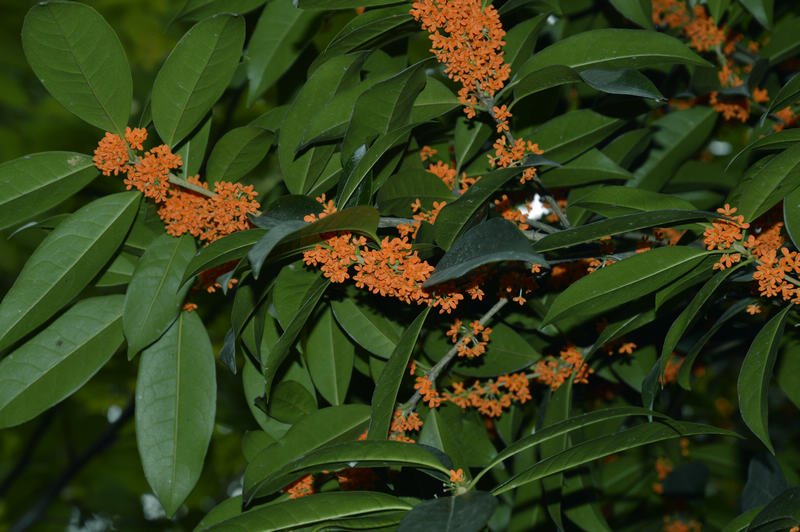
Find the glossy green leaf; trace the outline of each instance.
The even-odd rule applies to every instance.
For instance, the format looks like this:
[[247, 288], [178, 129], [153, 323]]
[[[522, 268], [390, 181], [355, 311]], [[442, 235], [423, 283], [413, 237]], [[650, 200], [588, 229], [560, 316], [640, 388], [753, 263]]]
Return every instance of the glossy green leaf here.
[[126, 292], [123, 314], [123, 326], [129, 349], [129, 358], [160, 337], [176, 317], [182, 305], [185, 294], [189, 287], [188, 283], [181, 289], [185, 270], [195, 252], [194, 240], [189, 234], [178, 238], [164, 234], [153, 242], [147, 249], [139, 262]]
[[610, 2], [618, 12], [631, 21], [645, 29], [653, 29], [652, 4], [650, 0], [610, 0]]
[[378, 512], [390, 510], [407, 510], [411, 508], [411, 504], [397, 497], [379, 492], [357, 491], [355, 492], [332, 492], [320, 493], [296, 499], [258, 507], [204, 530], [212, 531], [243, 530], [257, 530], [265, 532], [291, 529], [333, 519], [364, 515], [368, 516]]
[[249, 59], [247, 63], [247, 75], [249, 82], [248, 104], [251, 105], [289, 69], [310, 42], [310, 37], [313, 33], [316, 25], [317, 13], [297, 8], [291, 0], [276, 0], [268, 3], [262, 11], [248, 44], [247, 55]]
[[439, 261], [428, 279], [422, 285], [430, 286], [461, 277], [470, 271], [482, 265], [504, 261], [522, 261], [536, 264], [547, 265], [543, 257], [535, 252], [527, 238], [523, 234], [513, 223], [502, 218], [492, 218], [469, 229], [456, 241]]
[[121, 251], [104, 270], [102, 274], [93, 285], [96, 287], [106, 287], [126, 285], [130, 282], [139, 259], [136, 255]]
[[454, 157], [459, 167], [463, 167], [474, 157], [478, 154], [485, 143], [494, 133], [493, 129], [486, 124], [463, 117], [459, 117], [456, 122], [453, 139], [454, 149]]
[[103, 197], [84, 206], [58, 225], [42, 242], [26, 262], [14, 283], [0, 303], [0, 350], [4, 349], [43, 323], [61, 309], [83, 290], [114, 254], [124, 238], [134, 218], [140, 197], [139, 192], [124, 192]]
[[353, 441], [366, 430], [370, 414], [368, 405], [340, 405], [321, 409], [308, 414], [296, 423], [274, 444], [261, 450], [250, 462], [245, 472], [244, 485], [246, 489], [296, 458], [332, 443], [344, 441]]
[[193, 258], [187, 267], [184, 277], [185, 281], [205, 270], [245, 257], [255, 243], [259, 241], [267, 232], [262, 229], [253, 229], [242, 231], [238, 231], [219, 239], [200, 249]]
[[578, 415], [545, 427], [528, 436], [520, 439], [510, 444], [485, 466], [474, 478], [472, 482], [473, 486], [477, 484], [478, 480], [492, 469], [507, 459], [543, 443], [563, 436], [573, 431], [588, 427], [594, 424], [603, 423], [615, 419], [638, 415], [648, 415], [663, 416], [663, 414], [657, 414], [648, 409], [632, 407], [617, 407], [598, 410]]
[[[785, 129], [780, 131], [772, 133], [757, 139], [750, 143], [733, 157], [731, 159], [726, 168], [729, 169], [736, 160], [752, 151], [780, 150], [794, 146], [800, 141], [800, 130], [796, 129]], [[800, 93], [800, 88], [797, 89]]]
[[789, 527], [797, 526], [800, 521], [800, 487], [792, 486], [787, 489], [769, 503], [754, 517], [747, 530], [754, 532], [770, 532], [783, 530]]
[[[379, 212], [371, 206], [358, 206], [331, 214], [311, 223], [300, 221], [287, 221], [270, 229], [252, 248], [247, 255], [253, 269], [254, 275], [258, 276], [264, 263], [278, 244], [297, 240], [300, 246], [316, 245], [320, 240], [320, 235], [337, 231], [349, 231], [364, 234], [374, 241], [378, 240], [376, 233], [379, 219]], [[286, 256], [287, 247], [284, 247], [282, 256]]]
[[195, 21], [220, 13], [228, 13], [243, 14], [253, 10], [265, 3], [266, 0], [186, 0], [185, 4], [175, 16], [175, 20], [184, 19]]
[[518, 75], [522, 76], [550, 65], [565, 65], [580, 71], [592, 68], [618, 69], [629, 68], [635, 69], [674, 63], [709, 67], [712, 65], [693, 52], [681, 41], [668, 35], [647, 30], [619, 29], [614, 28], [589, 30], [571, 36], [557, 42], [540, 51], [530, 60], [522, 66]]
[[205, 327], [197, 313], [182, 312], [178, 318], [160, 339], [142, 353], [136, 387], [136, 407], [135, 416], [137, 443], [145, 476], [169, 517], [175, 513], [192, 490], [200, 476], [214, 426], [216, 403], [215, 357]]
[[574, 69], [564, 65], [557, 64], [544, 67], [535, 71], [531, 71], [524, 75], [510, 85], [514, 91], [514, 100], [510, 106], [511, 108], [523, 98], [550, 88], [567, 84], [581, 82], [582, 80], [578, 72]]
[[604, 268], [578, 280], [557, 296], [551, 305], [544, 319], [544, 323], [552, 323], [567, 316], [576, 317], [587, 317], [601, 313], [647, 295], [671, 282], [687, 272], [705, 257], [706, 252], [701, 249], [681, 246], [672, 246], [653, 249], [647, 252], [634, 255]]
[[597, 90], [611, 94], [616, 94], [642, 97], [658, 101], [666, 100], [653, 83], [645, 76], [636, 70], [628, 69], [615, 70], [597, 69], [587, 69], [580, 72], [580, 76], [588, 85]]
[[708, 106], [698, 106], [692, 108], [670, 113], [653, 122], [652, 126], [657, 130], [652, 139], [657, 147], [652, 149], [648, 158], [635, 172], [636, 180], [632, 185], [642, 189], [658, 191], [672, 178], [680, 165], [700, 148], [706, 141], [717, 121], [718, 113]]
[[347, 394], [354, 363], [355, 347], [337, 323], [330, 308], [326, 308], [310, 330], [304, 345], [304, 352], [310, 373], [316, 388], [323, 397], [330, 403], [334, 405], [343, 404]]
[[788, 399], [797, 407], [800, 408], [800, 356], [797, 355], [800, 344], [792, 339], [788, 341], [784, 342], [780, 365], [777, 371], [777, 381], [779, 386]]
[[389, 358], [400, 340], [404, 328], [395, 321], [362, 302], [356, 297], [354, 292], [347, 297], [331, 301], [331, 308], [338, 323], [351, 338], [364, 349], [382, 358]]
[[549, 170], [541, 174], [541, 179], [546, 187], [558, 187], [582, 185], [602, 181], [612, 180], [616, 181], [633, 179], [633, 175], [618, 165], [597, 149], [593, 148], [566, 164]]
[[695, 319], [701, 308], [721, 284], [733, 273], [738, 269], [738, 265], [717, 273], [697, 291], [692, 299], [689, 303], [678, 316], [670, 327], [665, 337], [661, 352], [661, 373], [663, 373], [668, 361], [683, 335]]
[[411, 205], [418, 199], [424, 209], [432, 209], [434, 202], [453, 202], [457, 196], [447, 187], [441, 179], [425, 170], [418, 169], [401, 171], [391, 176], [381, 188], [377, 195], [377, 202], [382, 213], [410, 217], [413, 213]]
[[627, 131], [617, 136], [608, 143], [601, 151], [613, 161], [624, 168], [629, 169], [638, 157], [646, 150], [650, 143], [652, 134], [649, 128], [640, 128]]
[[122, 295], [112, 295], [81, 300], [62, 314], [46, 328], [9, 355], [0, 361], [0, 428], [17, 425], [35, 417], [72, 394], [82, 386], [111, 358], [123, 342], [121, 321], [122, 307]]
[[800, 48], [800, 41], [796, 32], [797, 24], [800, 23], [800, 17], [788, 14], [778, 21], [770, 34], [770, 40], [760, 49], [760, 56], [769, 60], [769, 65], [774, 65], [789, 58], [797, 53]]
[[781, 469], [780, 463], [771, 455], [767, 453], [759, 453], [752, 458], [748, 465], [747, 481], [742, 491], [742, 510], [748, 510], [766, 505], [779, 495], [788, 487], [786, 479]]
[[568, 229], [550, 234], [535, 243], [533, 247], [537, 252], [543, 252], [570, 247], [577, 244], [594, 241], [606, 236], [610, 236], [651, 227], [659, 227], [692, 220], [717, 218], [715, 214], [702, 211], [668, 210], [659, 210], [647, 212], [628, 214]]
[[777, 314], [759, 331], [749, 349], [742, 364], [737, 384], [739, 401], [739, 408], [746, 425], [764, 444], [770, 452], [775, 453], [768, 432], [768, 405], [767, 401], [770, 383], [777, 354], [785, 325], [785, 320], [792, 305], [787, 305], [782, 311]]
[[800, 144], [796, 144], [773, 157], [765, 157], [754, 164], [747, 172], [739, 184], [729, 195], [727, 202], [739, 208], [737, 214], [741, 214], [746, 222], [750, 222], [765, 212], [794, 190], [800, 185]]
[[444, 404], [440, 408], [432, 409], [427, 415], [418, 439], [418, 443], [439, 449], [450, 457], [453, 462], [453, 469], [461, 468], [466, 472], [469, 467], [480, 467], [495, 456], [497, 452], [488, 435], [486, 427], [478, 413], [470, 410], [465, 411], [455, 405]]
[[573, 158], [596, 145], [625, 124], [623, 120], [605, 116], [588, 109], [581, 109], [562, 114], [548, 121], [534, 131], [531, 136], [539, 145], [548, 159], [561, 163]]
[[740, 0], [740, 2], [753, 16], [763, 27], [768, 28], [772, 27], [773, 11], [774, 5], [773, 7], [774, 0]]
[[237, 181], [258, 165], [270, 150], [275, 136], [272, 132], [252, 126], [245, 126], [228, 131], [217, 143], [210, 154], [206, 167], [206, 178], [210, 183], [223, 180], [230, 181]]
[[87, 5], [75, 2], [50, 1], [37, 4], [28, 11], [22, 30], [22, 42], [27, 60], [36, 75], [53, 97], [68, 110], [90, 124], [102, 129], [122, 135], [128, 122], [132, 99], [132, 80], [127, 57], [119, 39], [113, 29], [95, 9]]
[[194, 532], [199, 532], [207, 530], [212, 526], [242, 514], [242, 504], [241, 495], [238, 495], [224, 500], [212, 508], [200, 521], [194, 529]]
[[181, 145], [176, 154], [181, 156], [182, 164], [180, 168], [180, 176], [184, 179], [198, 175], [206, 154], [211, 128], [212, 118], [210, 115]]
[[404, 442], [385, 440], [364, 440], [330, 444], [299, 456], [294, 460], [284, 465], [245, 490], [243, 499], [247, 505], [256, 497], [270, 494], [305, 474], [348, 467], [411, 467], [436, 471], [449, 475], [449, 467], [442, 463], [437, 456], [423, 446]]
[[395, 348], [377, 380], [373, 393], [368, 440], [383, 440], [388, 436], [397, 396], [407, 365], [417, 341], [419, 334], [431, 308], [430, 305], [420, 312], [411, 324], [403, 332]]
[[228, 14], [213, 15], [197, 23], [183, 36], [167, 58], [155, 78], [151, 101], [154, 126], [165, 144], [173, 146], [182, 140], [197, 126], [223, 93], [231, 80], [239, 62], [245, 37], [245, 26], [243, 18]]
[[295, 423], [305, 416], [316, 410], [316, 400], [299, 382], [292, 380], [283, 380], [276, 385], [273, 389], [267, 411], [268, 415], [281, 422], [291, 424]]
[[535, 46], [539, 36], [545, 26], [548, 17], [544, 15], [539, 15], [520, 22], [508, 31], [504, 39], [506, 43], [503, 48], [504, 56], [504, 62], [509, 64], [512, 73], [517, 72], [518, 68], [528, 60], [533, 55]]
[[98, 172], [89, 156], [72, 152], [42, 152], [28, 155], [0, 164], [0, 229], [14, 225], [59, 204], [83, 188], [97, 176]]
[[410, 122], [416, 123], [428, 121], [440, 116], [461, 105], [457, 97], [445, 84], [433, 77], [427, 77], [425, 86], [415, 100], [410, 113]]
[[580, 197], [574, 204], [586, 208], [607, 217], [612, 217], [644, 211], [658, 211], [663, 209], [676, 210], [695, 210], [694, 205], [688, 201], [679, 197], [631, 187], [617, 186], [605, 186]]
[[668, 421], [664, 420], [642, 424], [611, 434], [577, 444], [562, 452], [542, 460], [533, 466], [512, 476], [509, 480], [503, 482], [491, 491], [498, 495], [523, 485], [579, 466], [608, 455], [670, 439], [698, 435], [713, 435], [736, 436], [733, 432], [707, 425], [686, 422]]
[[497, 499], [490, 493], [478, 491], [470, 491], [459, 495], [423, 501], [405, 515], [399, 525], [398, 532], [413, 532], [421, 530], [434, 530], [442, 532], [477, 532], [483, 529], [497, 505]]

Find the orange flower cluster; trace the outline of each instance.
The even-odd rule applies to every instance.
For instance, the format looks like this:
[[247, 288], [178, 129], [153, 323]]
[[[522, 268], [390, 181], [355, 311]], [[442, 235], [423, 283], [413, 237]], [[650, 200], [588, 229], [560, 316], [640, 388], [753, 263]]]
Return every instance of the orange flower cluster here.
[[686, 9], [686, 5], [680, 0], [652, 0], [652, 15], [654, 23], [659, 26], [666, 25], [672, 29], [676, 29], [681, 27], [691, 21]]
[[663, 494], [663, 486], [661, 482], [664, 480], [673, 469], [672, 465], [669, 459], [665, 457], [659, 457], [656, 461], [655, 466], [658, 482], [654, 483], [652, 487], [653, 491], [659, 495]]
[[773, 126], [773, 130], [777, 132], [787, 128], [793, 127], [797, 125], [800, 115], [797, 115], [792, 112], [791, 106], [788, 106], [776, 112], [775, 115], [778, 119], [780, 121]]
[[404, 417], [402, 410], [396, 410], [393, 415], [390, 428], [389, 440], [402, 441], [410, 443], [416, 442], [407, 435], [408, 432], [418, 432], [421, 428], [423, 424], [417, 413], [413, 412]]
[[685, 357], [677, 355], [677, 353], [673, 352], [666, 364], [663, 376], [659, 378], [659, 382], [664, 386], [677, 381], [678, 375], [681, 367], [685, 360]]
[[417, 377], [413, 388], [418, 391], [423, 401], [431, 408], [435, 408], [441, 405], [442, 398], [437, 390], [435, 390], [433, 381], [427, 376]]
[[750, 100], [742, 96], [723, 99], [719, 98], [718, 91], [712, 91], [709, 97], [709, 102], [716, 111], [723, 115], [726, 120], [738, 119], [743, 123], [747, 121], [750, 115]]
[[[200, 240], [211, 242], [233, 232], [250, 228], [249, 214], [256, 214], [260, 206], [254, 198], [258, 195], [251, 186], [221, 181], [214, 184], [214, 194], [205, 195], [170, 183], [170, 172], [182, 165], [181, 156], [175, 154], [165, 145], [156, 146], [139, 156], [134, 154], [134, 150], [143, 152], [143, 144], [148, 134], [144, 128], [126, 128], [124, 140], [117, 135], [107, 132], [95, 151], [93, 160], [96, 167], [105, 175], [125, 174], [124, 182], [129, 190], [135, 188], [159, 204], [159, 214], [166, 224], [167, 233], [177, 237], [188, 232]], [[208, 190], [208, 185], [199, 181], [199, 175], [187, 180], [190, 185]]]
[[518, 226], [520, 230], [526, 230], [531, 227], [527, 224], [527, 218], [523, 212], [517, 207], [517, 203], [512, 201], [507, 194], [503, 194], [501, 198], [494, 200], [495, 210], [505, 219], [510, 221]]
[[673, 520], [667, 517], [664, 517], [664, 523], [663, 532], [701, 532], [701, 524], [693, 519], [687, 523], [680, 520]]
[[456, 484], [465, 482], [463, 469], [459, 468], [458, 471], [450, 469], [450, 479], [451, 483]]
[[[482, 326], [478, 320], [476, 320], [469, 324], [469, 327], [464, 326], [461, 320], [457, 319], [446, 334], [450, 338], [452, 342], [457, 344], [458, 356], [460, 357], [475, 358], [485, 353], [487, 343], [492, 329]], [[472, 347], [468, 346], [473, 343]]]
[[[455, 190], [457, 173], [455, 168], [450, 164], [441, 161], [438, 161], [427, 164], [426, 170], [441, 179], [444, 184], [451, 190]], [[473, 177], [468, 177], [463, 171], [458, 183], [459, 187], [458, 193], [463, 194], [473, 184], [482, 178], [481, 176]], [[425, 162], [432, 158], [438, 151], [428, 146], [423, 146], [420, 152], [421, 161]]]
[[515, 403], [523, 404], [531, 399], [528, 377], [523, 373], [499, 376], [496, 380], [490, 380], [483, 384], [477, 380], [469, 388], [465, 388], [464, 382], [456, 382], [451, 385], [452, 391], [445, 391], [441, 397], [446, 401], [452, 402], [463, 409], [470, 407], [475, 408], [482, 414], [491, 418], [501, 417], [503, 411]]
[[541, 383], [550, 386], [552, 390], [556, 390], [569, 378], [574, 375], [573, 382], [578, 383], [588, 383], [588, 376], [595, 372], [584, 362], [581, 351], [571, 344], [567, 344], [561, 351], [558, 359], [551, 356], [537, 362], [536, 371], [537, 380]]
[[655, 24], [661, 26], [665, 25], [672, 29], [679, 29], [690, 38], [692, 46], [699, 51], [708, 51], [725, 42], [725, 30], [715, 26], [713, 18], [707, 15], [705, 8], [701, 5], [695, 6], [690, 15], [685, 4], [682, 0], [652, 0], [653, 12], [652, 16]]
[[502, 48], [505, 34], [497, 12], [491, 4], [483, 8], [481, 0], [421, 0], [414, 3], [410, 13], [430, 35], [432, 46], [431, 50], [439, 62], [447, 64], [445, 71], [450, 78], [463, 85], [459, 92], [459, 99], [465, 106], [465, 112], [471, 119], [475, 114], [475, 107], [483, 97], [490, 97], [503, 86], [510, 73], [510, 65], [504, 64]]
[[289, 493], [290, 499], [300, 498], [312, 494], [316, 492], [313, 485], [314, 483], [314, 478], [312, 474], [307, 474], [283, 488], [283, 491]]
[[[487, 154], [489, 162], [492, 167], [508, 168], [520, 165], [525, 157], [532, 154], [540, 155], [544, 152], [539, 149], [538, 145], [523, 139], [515, 139], [513, 146], [507, 147], [508, 142], [506, 136], [502, 136], [497, 138], [493, 146], [495, 150], [495, 155]], [[536, 167], [529, 167], [524, 169], [520, 181], [523, 184], [534, 179], [536, 175]]]
[[541, 272], [541, 264], [532, 264], [530, 272], [522, 272], [515, 270], [511, 270], [503, 273], [499, 279], [498, 297], [502, 299], [513, 295], [512, 300], [522, 306], [527, 302], [525, 295], [528, 295], [540, 287], [533, 275], [537, 274]]
[[440, 211], [446, 206], [446, 202], [433, 202], [433, 208], [427, 211], [422, 209], [421, 201], [418, 197], [411, 205], [414, 213], [413, 216], [414, 222], [407, 224], [401, 224], [397, 226], [400, 237], [405, 237], [416, 238], [418, 232], [423, 222], [433, 224]]

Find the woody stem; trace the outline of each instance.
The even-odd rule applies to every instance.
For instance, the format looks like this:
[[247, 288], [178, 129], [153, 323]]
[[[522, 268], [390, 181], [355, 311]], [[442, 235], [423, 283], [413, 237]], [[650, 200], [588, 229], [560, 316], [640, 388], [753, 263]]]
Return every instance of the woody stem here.
[[216, 194], [213, 192], [198, 185], [192, 183], [182, 178], [169, 174], [169, 183], [192, 191], [208, 197], [214, 197]]
[[[426, 375], [433, 385], [440, 374], [443, 370], [456, 355], [459, 347], [463, 343], [461, 339], [428, 371]], [[479, 324], [483, 326], [498, 312], [508, 303], [508, 298], [500, 298], [479, 320]], [[401, 409], [404, 416], [413, 411], [421, 398], [422, 397], [418, 389], [414, 394]]]

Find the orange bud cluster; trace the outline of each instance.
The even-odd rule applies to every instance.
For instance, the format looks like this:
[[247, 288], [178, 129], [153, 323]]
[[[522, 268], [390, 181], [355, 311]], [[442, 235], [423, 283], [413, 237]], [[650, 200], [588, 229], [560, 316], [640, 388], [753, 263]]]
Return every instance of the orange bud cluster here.
[[307, 474], [283, 488], [283, 491], [289, 494], [290, 499], [300, 498], [312, 494], [316, 492], [313, 485], [314, 483], [314, 478], [312, 474]]
[[505, 409], [516, 403], [523, 404], [531, 398], [528, 377], [523, 373], [499, 376], [496, 380], [490, 380], [483, 384], [477, 380], [467, 389], [462, 381], [452, 383], [450, 391], [445, 391], [442, 395], [442, 399], [455, 404], [463, 409], [475, 408], [482, 414], [489, 417], [500, 417]]
[[[214, 194], [204, 195], [186, 188], [173, 185], [170, 181], [170, 173], [183, 164], [180, 155], [173, 154], [167, 145], [158, 145], [145, 152], [141, 156], [133, 154], [133, 150], [142, 151], [148, 133], [142, 128], [126, 128], [124, 140], [117, 135], [107, 132], [95, 151], [93, 161], [97, 168], [105, 175], [125, 174], [124, 182], [128, 190], [135, 188], [159, 204], [159, 214], [166, 224], [166, 232], [176, 237], [186, 233], [206, 242], [211, 242], [236, 231], [250, 228], [249, 214], [255, 214], [261, 205], [254, 199], [257, 195], [252, 186], [221, 181], [214, 184]], [[208, 185], [200, 182], [198, 175], [187, 179], [189, 185], [208, 190]]]
[[415, 440], [411, 439], [407, 434], [409, 432], [418, 432], [421, 428], [423, 424], [417, 413], [413, 412], [404, 417], [402, 410], [396, 410], [393, 415], [390, 428], [389, 440], [402, 441], [415, 444]]
[[[505, 135], [497, 138], [493, 146], [495, 150], [495, 155], [487, 154], [489, 162], [492, 167], [508, 168], [520, 165], [525, 157], [532, 154], [540, 155], [544, 152], [538, 148], [539, 145], [523, 139], [515, 139], [513, 146], [507, 147], [508, 142]], [[533, 179], [536, 174], [536, 167], [529, 167], [524, 169], [520, 181], [523, 184]]]
[[578, 383], [588, 383], [588, 376], [595, 372], [584, 362], [581, 351], [571, 344], [567, 344], [561, 351], [558, 359], [551, 356], [537, 362], [536, 370], [537, 380], [543, 384], [550, 386], [552, 390], [556, 390], [569, 378], [574, 375], [573, 382]]

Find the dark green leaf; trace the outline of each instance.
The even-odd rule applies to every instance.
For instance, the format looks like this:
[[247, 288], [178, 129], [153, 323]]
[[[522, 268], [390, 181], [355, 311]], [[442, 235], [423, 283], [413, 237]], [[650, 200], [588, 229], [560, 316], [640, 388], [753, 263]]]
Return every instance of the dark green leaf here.
[[184, 277], [185, 281], [205, 270], [245, 257], [255, 243], [259, 241], [268, 231], [261, 229], [252, 229], [244, 231], [238, 231], [219, 239], [200, 249], [188, 265]]
[[468, 119], [465, 117], [459, 117], [456, 122], [453, 139], [454, 147], [454, 151], [453, 156], [457, 162], [459, 168], [464, 167], [474, 156], [478, 154], [485, 143], [493, 134], [492, 128], [482, 122]]
[[633, 178], [632, 174], [618, 165], [597, 149], [593, 148], [563, 166], [557, 167], [542, 173], [541, 179], [546, 187], [559, 187], [580, 185], [609, 180], [628, 180]]
[[177, 151], [176, 154], [181, 156], [182, 164], [180, 168], [181, 177], [184, 179], [198, 175], [204, 159], [207, 147], [211, 129], [212, 118], [210, 115], [194, 132], [194, 133], [185, 140]]
[[707, 425], [686, 422], [666, 421], [653, 421], [611, 434], [577, 444], [562, 452], [542, 460], [533, 466], [513, 476], [508, 480], [498, 485], [492, 492], [497, 495], [542, 478], [577, 467], [608, 455], [669, 439], [697, 435], [716, 435], [735, 436], [736, 434], [726, 430]]
[[605, 186], [580, 197], [574, 204], [578, 206], [585, 207], [606, 217], [610, 217], [644, 211], [656, 211], [664, 209], [677, 210], [694, 210], [694, 205], [688, 201], [679, 197], [631, 187], [617, 186]]
[[388, 359], [392, 354], [400, 340], [403, 329], [399, 324], [376, 310], [359, 301], [353, 293], [342, 299], [330, 301], [335, 318], [348, 335], [364, 349], [382, 358]]
[[164, 143], [172, 147], [182, 140], [197, 126], [223, 93], [231, 80], [239, 62], [245, 37], [244, 18], [229, 14], [220, 14], [205, 19], [193, 26], [181, 39], [164, 62], [154, 81], [151, 101], [154, 125]]
[[780, 150], [794, 146], [800, 141], [800, 129], [786, 129], [772, 133], [757, 139], [749, 144], [733, 157], [731, 159], [726, 168], [726, 170], [730, 168], [734, 162], [743, 155], [747, 154], [751, 151], [768, 150]]
[[209, 16], [224, 12], [228, 13], [243, 14], [253, 10], [263, 4], [267, 0], [186, 0], [185, 4], [175, 16], [175, 20], [182, 19], [186, 19], [194, 21], [200, 20]]
[[589, 317], [606, 311], [642, 297], [666, 285], [687, 272], [707, 254], [702, 249], [680, 246], [672, 246], [653, 249], [644, 253], [640, 253], [605, 267], [575, 282], [557, 296], [548, 310], [543, 322], [551, 323], [568, 316]]
[[22, 42], [27, 60], [36, 75], [55, 99], [71, 112], [90, 124], [105, 130], [122, 135], [128, 122], [132, 99], [132, 80], [128, 61], [119, 39], [113, 29], [97, 11], [88, 5], [75, 2], [41, 2], [30, 9], [25, 18], [22, 30]]
[[580, 76], [588, 85], [597, 90], [611, 94], [630, 95], [661, 101], [666, 100], [652, 82], [645, 76], [636, 70], [626, 69], [618, 70], [588, 69], [580, 72]]
[[122, 307], [122, 295], [113, 295], [82, 300], [62, 314], [51, 324], [0, 362], [0, 427], [9, 427], [28, 421], [69, 396], [82, 386], [111, 358], [123, 341], [121, 321]]
[[43, 323], [80, 293], [115, 253], [133, 221], [140, 197], [139, 192], [124, 192], [106, 196], [92, 202], [78, 210], [49, 233], [25, 264], [20, 273], [0, 304], [0, 350], [4, 349]]
[[293, 380], [283, 380], [276, 385], [272, 392], [268, 408], [268, 415], [281, 422], [291, 424], [295, 423], [305, 416], [316, 410], [316, 400], [301, 384]]
[[513, 329], [500, 321], [492, 326], [491, 340], [487, 346], [485, 355], [477, 359], [468, 360], [460, 359], [453, 368], [454, 372], [463, 375], [482, 378], [499, 376], [521, 370], [528, 367], [541, 358], [541, 354]]
[[129, 359], [164, 333], [178, 314], [189, 286], [188, 282], [181, 291], [184, 272], [195, 251], [194, 239], [188, 234], [178, 238], [164, 234], [153, 242], [145, 252], [138, 264], [126, 293], [123, 314], [123, 326], [129, 349]]
[[774, 27], [770, 35], [770, 40], [760, 49], [760, 56], [769, 60], [771, 66], [776, 64], [795, 55], [800, 47], [800, 42], [796, 30], [798, 23], [800, 23], [800, 17], [786, 14]]
[[419, 94], [414, 102], [410, 115], [410, 122], [416, 123], [423, 122], [430, 120], [448, 112], [461, 104], [456, 96], [445, 84], [433, 77], [427, 77], [425, 87]]
[[403, 376], [423, 325], [431, 308], [429, 305], [420, 313], [403, 333], [389, 359], [377, 380], [373, 394], [368, 439], [373, 440], [384, 440], [388, 435], [398, 393]]
[[245, 530], [259, 530], [265, 532], [291, 529], [329, 520], [362, 515], [371, 515], [377, 512], [389, 510], [407, 510], [412, 507], [409, 503], [397, 497], [379, 492], [358, 491], [356, 492], [330, 492], [315, 494], [301, 498], [258, 507], [204, 530], [210, 531]]
[[611, 3], [618, 12], [628, 19], [645, 29], [653, 29], [652, 4], [651, 0], [610, 0]]
[[523, 98], [529, 95], [537, 93], [553, 87], [559, 86], [571, 83], [581, 82], [582, 79], [577, 71], [567, 66], [557, 64], [544, 67], [538, 70], [532, 71], [521, 77], [517, 80], [508, 85], [514, 88], [514, 100], [511, 105], [511, 108]]
[[547, 21], [547, 15], [539, 15], [520, 22], [508, 31], [504, 39], [506, 43], [503, 48], [504, 54], [504, 62], [509, 65], [512, 73], [516, 73], [519, 67], [523, 64], [533, 55], [535, 46], [539, 36]]
[[605, 116], [588, 109], [582, 109], [562, 114], [548, 121], [533, 132], [531, 137], [545, 153], [545, 157], [554, 161], [561, 163], [573, 158], [599, 143], [625, 124], [624, 120]]
[[0, 229], [14, 225], [59, 204], [83, 188], [97, 176], [98, 172], [89, 156], [72, 152], [42, 152], [28, 155], [0, 164]]
[[139, 257], [130, 253], [120, 251], [110, 264], [104, 270], [102, 274], [94, 284], [95, 287], [107, 287], [125, 285], [129, 283], [132, 277], [138, 261]]
[[747, 481], [742, 491], [742, 498], [741, 503], [742, 511], [747, 511], [757, 507], [761, 507], [769, 503], [788, 487], [786, 479], [777, 460], [771, 455], [767, 453], [759, 453], [751, 459], [748, 468]]
[[426, 170], [418, 169], [401, 171], [391, 176], [381, 188], [377, 196], [377, 201], [382, 213], [410, 217], [413, 213], [411, 205], [419, 198], [423, 208], [432, 209], [434, 202], [451, 202], [455, 200], [456, 196], [441, 179]]
[[248, 105], [251, 105], [288, 70], [311, 41], [310, 37], [313, 33], [318, 14], [297, 8], [291, 0], [276, 0], [268, 3], [261, 14], [248, 44], [247, 55], [249, 59], [247, 63], [247, 74], [249, 81]]
[[787, 489], [769, 503], [754, 517], [747, 530], [754, 532], [769, 532], [783, 530], [789, 527], [797, 526], [800, 521], [800, 487], [793, 486]]
[[414, 532], [422, 530], [435, 530], [439, 532], [477, 532], [483, 529], [497, 505], [497, 499], [490, 493], [478, 491], [470, 491], [460, 495], [440, 498], [424, 501], [416, 506], [404, 516], [398, 528], [398, 532]]
[[200, 475], [214, 426], [216, 402], [215, 358], [205, 327], [197, 313], [182, 312], [178, 318], [160, 339], [142, 353], [136, 387], [136, 410], [135, 414], [137, 443], [145, 475], [151, 487], [169, 516], [175, 513], [194, 487]]
[[740, 2], [753, 16], [762, 26], [768, 29], [772, 26], [773, 10], [773, 0], [740, 0]]
[[750, 222], [765, 212], [790, 193], [800, 184], [800, 144], [796, 144], [773, 157], [766, 157], [760, 160], [749, 169], [739, 184], [729, 195], [727, 202], [739, 208], [737, 214], [741, 214], [746, 222]]
[[493, 218], [469, 229], [452, 246], [437, 264], [430, 277], [424, 282], [422, 286], [430, 286], [460, 277], [481, 265], [504, 261], [523, 261], [536, 264], [547, 265], [543, 257], [536, 253], [528, 240], [518, 228], [511, 222], [502, 218]]
[[[764, 117], [768, 114], [777, 110], [780, 110], [793, 103], [800, 94], [800, 76], [795, 75], [786, 83], [770, 101], [766, 111]], [[767, 136], [762, 139], [757, 139], [753, 144], [761, 142], [766, 142], [773, 137], [780, 137], [782, 134], [791, 138], [800, 134], [799, 130], [783, 130]]]
[[752, 432], [762, 441], [769, 451], [775, 453], [769, 437], [768, 424], [768, 407], [767, 398], [774, 365], [785, 325], [785, 320], [792, 305], [787, 305], [782, 311], [777, 314], [759, 331], [749, 349], [742, 364], [737, 384], [740, 410], [743, 419]]
[[317, 390], [328, 402], [334, 405], [343, 404], [347, 394], [354, 362], [355, 347], [336, 322], [330, 308], [326, 308], [310, 330], [304, 345], [304, 353], [312, 379]]
[[236, 181], [245, 175], [259, 164], [270, 150], [274, 137], [273, 133], [263, 129], [251, 126], [245, 126], [238, 128], [232, 129], [221, 138], [214, 147], [209, 157], [206, 168], [206, 178], [210, 183], [223, 180], [230, 181]]

